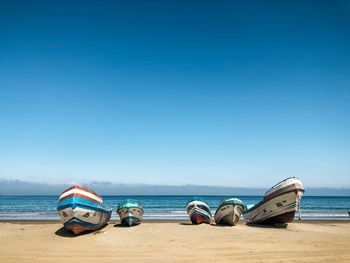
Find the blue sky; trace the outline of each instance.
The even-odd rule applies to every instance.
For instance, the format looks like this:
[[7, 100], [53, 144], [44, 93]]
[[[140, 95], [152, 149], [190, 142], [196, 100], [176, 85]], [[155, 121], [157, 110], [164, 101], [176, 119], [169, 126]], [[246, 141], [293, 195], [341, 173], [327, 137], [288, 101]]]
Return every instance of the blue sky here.
[[53, 183], [100, 181], [178, 185], [191, 184], [266, 187], [288, 176], [298, 176], [309, 186], [350, 187], [350, 4], [344, 1], [77, 1], [0, 1], [0, 178]]

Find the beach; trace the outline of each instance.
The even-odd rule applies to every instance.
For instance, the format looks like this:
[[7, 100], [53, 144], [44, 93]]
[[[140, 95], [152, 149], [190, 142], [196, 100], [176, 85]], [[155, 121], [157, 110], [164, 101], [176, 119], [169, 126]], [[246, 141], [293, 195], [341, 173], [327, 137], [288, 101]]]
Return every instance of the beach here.
[[193, 225], [188, 221], [147, 221], [138, 226], [129, 228], [122, 226], [118, 223], [112, 222], [100, 230], [76, 236], [62, 228], [62, 224], [55, 221], [2, 221], [0, 225], [0, 262], [61, 262], [65, 261], [98, 262], [240, 262], [350, 262], [350, 221], [304, 221], [291, 223], [286, 227], [248, 226], [241, 221], [235, 227], [225, 227], [214, 225]]

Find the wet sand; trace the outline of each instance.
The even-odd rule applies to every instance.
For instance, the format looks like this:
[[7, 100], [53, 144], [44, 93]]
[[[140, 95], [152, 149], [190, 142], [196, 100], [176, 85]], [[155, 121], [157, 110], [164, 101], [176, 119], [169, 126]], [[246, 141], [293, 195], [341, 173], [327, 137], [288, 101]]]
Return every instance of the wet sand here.
[[232, 227], [225, 227], [213, 225], [192, 225], [186, 221], [147, 221], [138, 226], [129, 228], [114, 222], [100, 230], [76, 236], [64, 229], [60, 223], [53, 221], [9, 221], [0, 223], [0, 262], [61, 262], [65, 261], [100, 262], [232, 262], [350, 262], [350, 221], [304, 221], [291, 223], [286, 227], [248, 226], [241, 222], [236, 226]]

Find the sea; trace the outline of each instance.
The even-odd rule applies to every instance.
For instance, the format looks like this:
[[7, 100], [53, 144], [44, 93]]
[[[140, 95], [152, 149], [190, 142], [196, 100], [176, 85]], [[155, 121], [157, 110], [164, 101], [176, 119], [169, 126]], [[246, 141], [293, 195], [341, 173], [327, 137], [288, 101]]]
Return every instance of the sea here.
[[[56, 209], [56, 205], [58, 200], [58, 196], [0, 196], [0, 220], [59, 220]], [[135, 199], [141, 202], [144, 209], [144, 220], [188, 220], [185, 207], [187, 203], [194, 196], [163, 196], [157, 196], [147, 195], [145, 196], [103, 196], [105, 204], [113, 209], [112, 220], [118, 220], [116, 210], [118, 203], [124, 199]], [[301, 202], [301, 216], [302, 220], [350, 220], [349, 211], [350, 213], [350, 196], [345, 197], [325, 196], [304, 196]], [[214, 215], [216, 208], [220, 201], [229, 196], [197, 196], [208, 203]], [[260, 196], [235, 196], [243, 201], [246, 205], [258, 203], [264, 197]]]

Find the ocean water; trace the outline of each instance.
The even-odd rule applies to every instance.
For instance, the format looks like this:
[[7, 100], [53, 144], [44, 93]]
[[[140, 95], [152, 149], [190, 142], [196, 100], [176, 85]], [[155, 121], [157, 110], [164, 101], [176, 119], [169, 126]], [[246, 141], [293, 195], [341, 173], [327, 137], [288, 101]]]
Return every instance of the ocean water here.
[[[0, 196], [0, 220], [59, 220], [56, 208], [58, 196]], [[116, 212], [117, 204], [122, 200], [128, 198], [136, 199], [140, 201], [144, 209], [144, 220], [158, 219], [165, 220], [184, 220], [188, 219], [185, 208], [186, 204], [193, 196], [151, 196], [103, 196], [105, 203], [113, 208], [112, 220], [116, 220], [117, 216]], [[317, 219], [350, 220], [348, 212], [350, 211], [350, 197], [338, 197], [324, 196], [320, 197], [304, 196], [301, 202], [301, 214], [303, 220]], [[228, 196], [198, 196], [202, 199], [207, 202], [214, 213], [219, 201]], [[257, 203], [262, 200], [262, 196], [235, 196], [247, 204], [252, 204]]]

